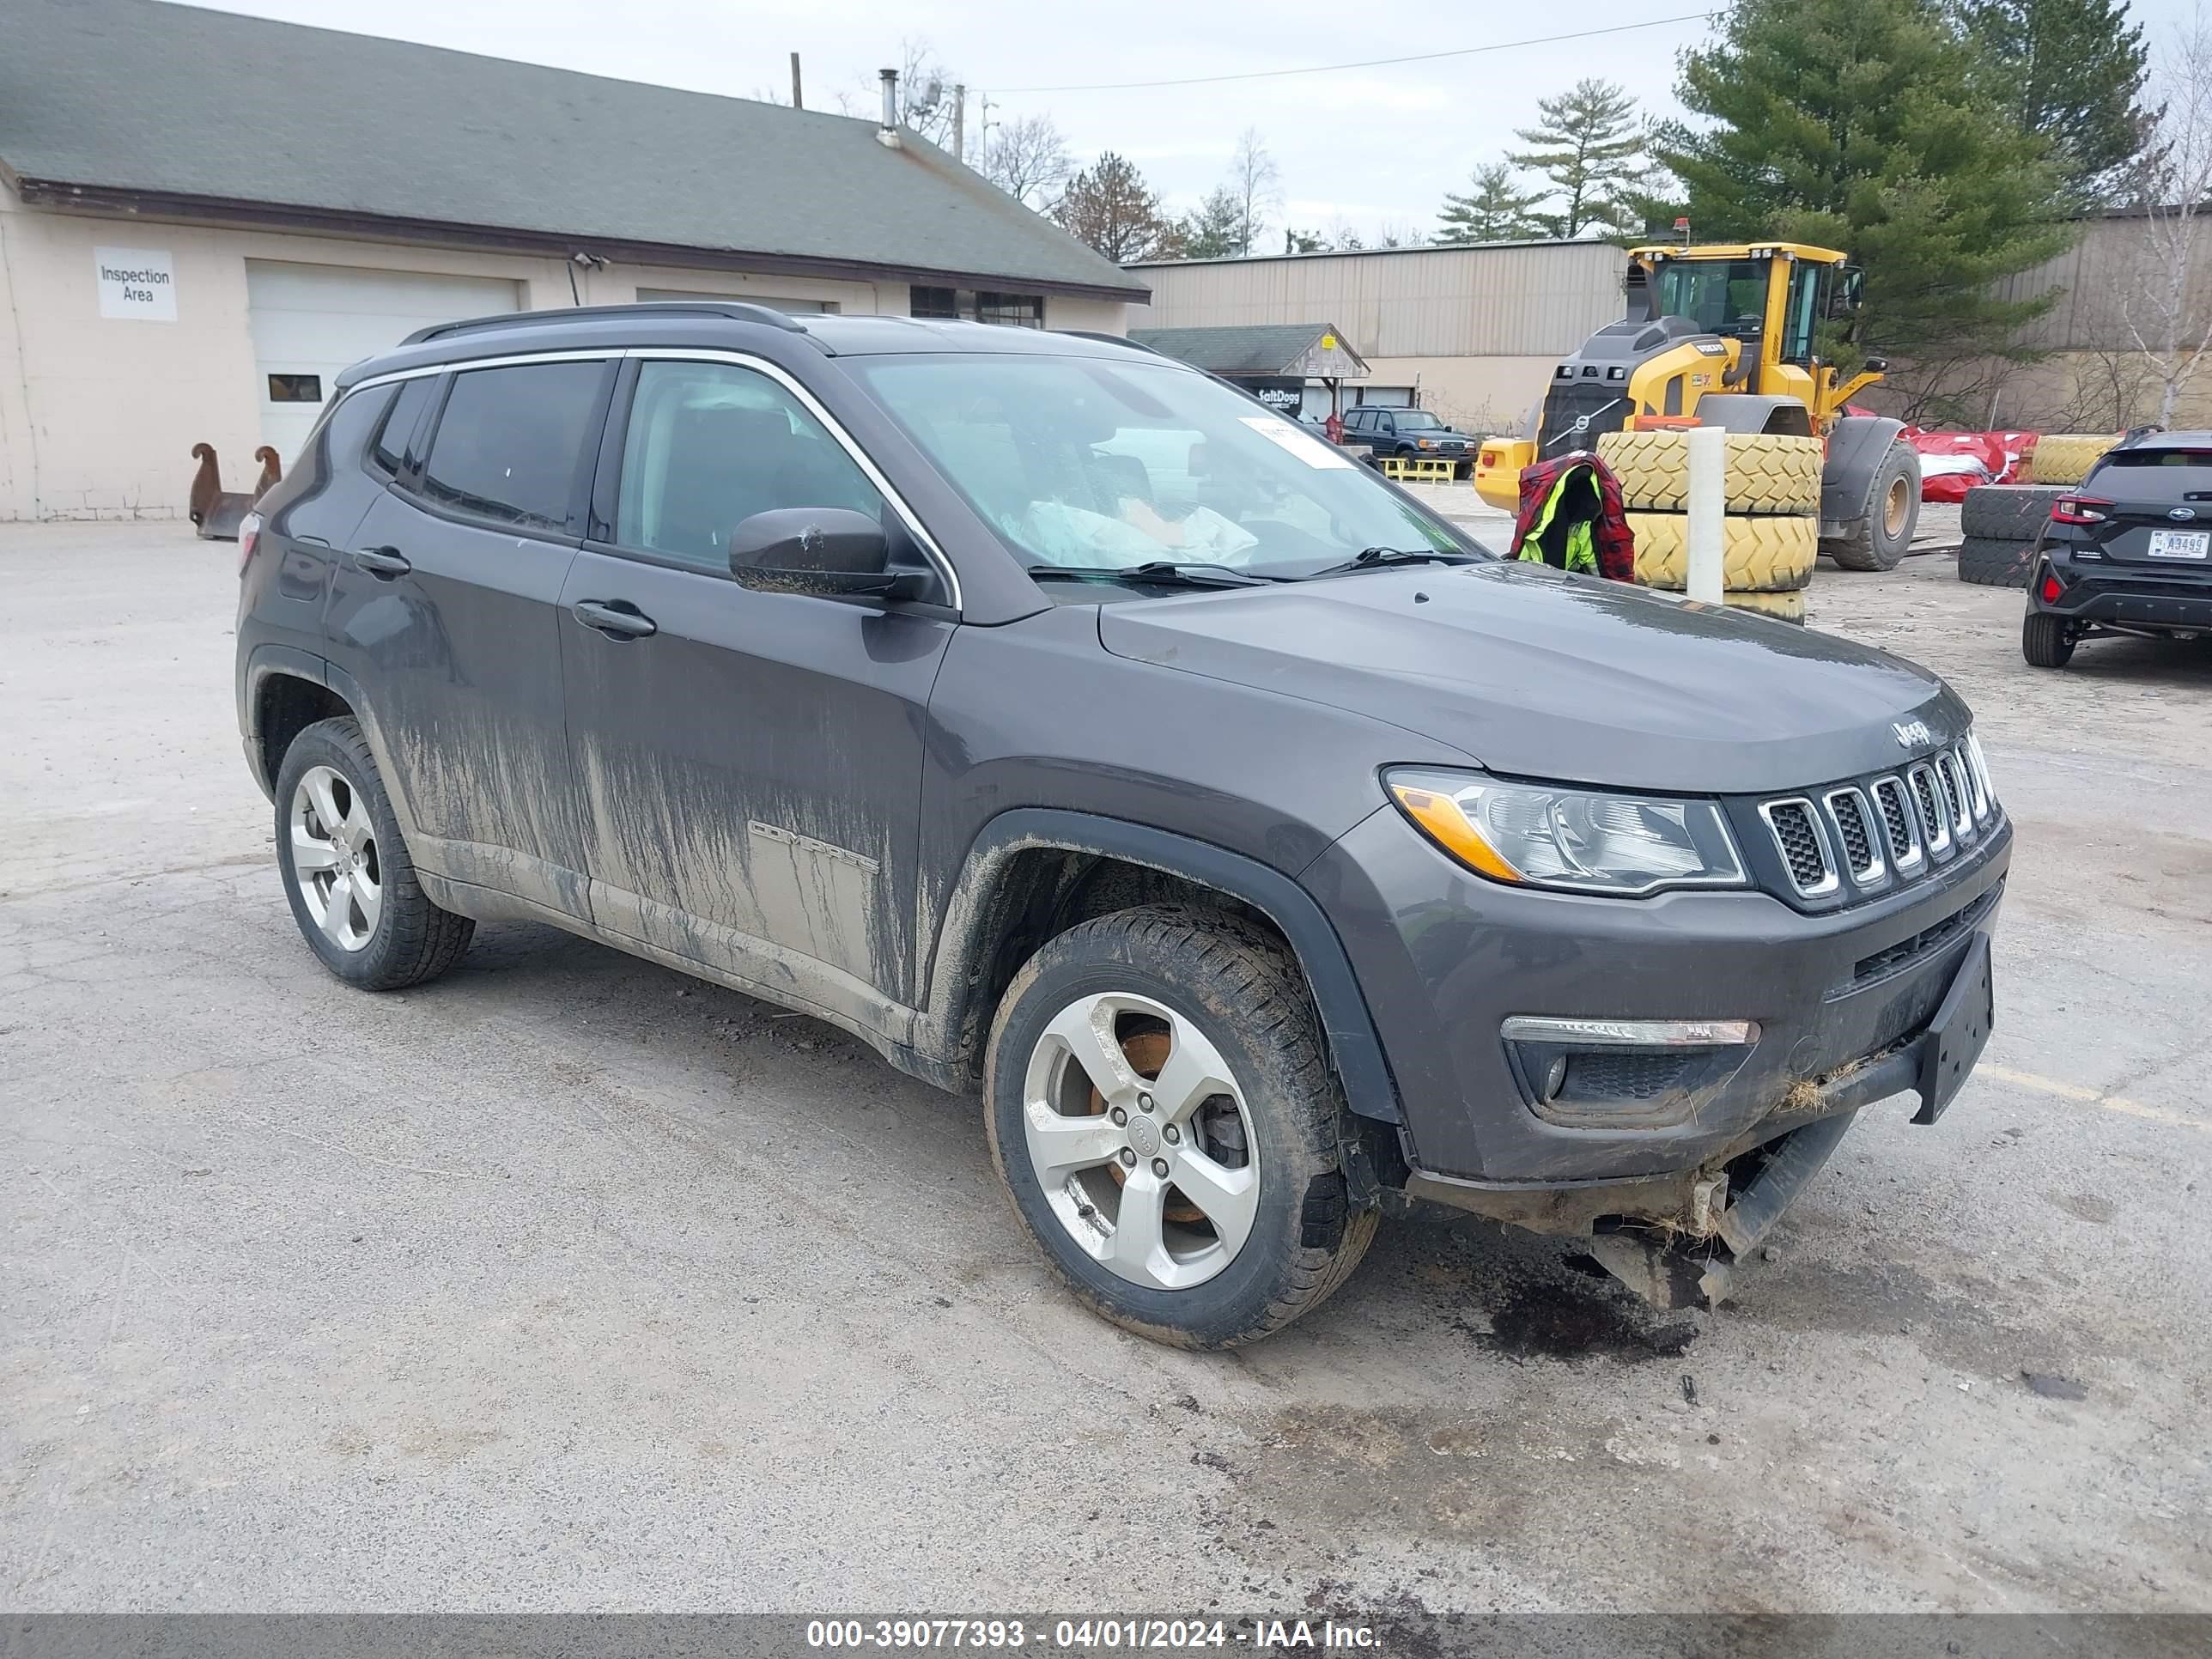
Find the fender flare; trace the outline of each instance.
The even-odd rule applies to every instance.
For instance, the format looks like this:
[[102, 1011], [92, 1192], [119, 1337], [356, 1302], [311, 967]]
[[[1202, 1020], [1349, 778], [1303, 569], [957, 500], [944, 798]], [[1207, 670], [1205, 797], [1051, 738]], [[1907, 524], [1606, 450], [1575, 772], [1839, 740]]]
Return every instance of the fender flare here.
[[1317, 901], [1291, 877], [1241, 854], [1150, 826], [1065, 809], [1012, 808], [986, 823], [969, 848], [945, 910], [932, 963], [929, 1024], [949, 1049], [974, 1014], [975, 976], [968, 970], [988, 948], [996, 915], [988, 898], [1001, 888], [1007, 865], [1023, 850], [1049, 849], [1114, 858], [1162, 871], [1237, 898], [1262, 914], [1288, 940], [1315, 1001], [1332, 1059], [1351, 1110], [1361, 1116], [1395, 1125], [1404, 1121], [1397, 1091], [1374, 1022], [1343, 944]]
[[1837, 420], [1830, 432], [1823, 471], [1820, 514], [1822, 536], [1840, 534], [1840, 527], [1864, 518], [1867, 495], [1874, 474], [1904, 428], [1902, 421], [1881, 416], [1848, 416]]

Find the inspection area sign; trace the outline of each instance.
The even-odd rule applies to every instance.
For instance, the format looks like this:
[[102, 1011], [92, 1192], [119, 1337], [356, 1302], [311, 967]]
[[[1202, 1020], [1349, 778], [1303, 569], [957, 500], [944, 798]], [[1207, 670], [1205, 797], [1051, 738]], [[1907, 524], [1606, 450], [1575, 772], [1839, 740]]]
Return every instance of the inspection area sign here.
[[104, 318], [164, 322], [176, 321], [177, 309], [172, 255], [168, 251], [101, 246], [94, 249], [100, 315]]

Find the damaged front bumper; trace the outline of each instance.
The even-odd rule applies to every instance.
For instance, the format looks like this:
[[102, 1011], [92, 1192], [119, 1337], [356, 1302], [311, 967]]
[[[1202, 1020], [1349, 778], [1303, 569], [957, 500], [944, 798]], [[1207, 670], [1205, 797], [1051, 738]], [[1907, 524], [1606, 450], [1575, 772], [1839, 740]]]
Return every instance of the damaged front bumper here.
[[1591, 1255], [1632, 1289], [1662, 1308], [1717, 1304], [1728, 1294], [1735, 1268], [1765, 1242], [1781, 1215], [1826, 1164], [1861, 1109], [1900, 1094], [1917, 1093], [1920, 1103], [1911, 1121], [1933, 1125], [1956, 1096], [1988, 1042], [1995, 1020], [1990, 938], [1985, 927], [1972, 933], [1939, 1006], [1923, 1029], [1890, 1048], [1800, 1084], [1740, 1139], [1693, 1169], [1630, 1179], [1539, 1185], [1475, 1181], [1411, 1170], [1404, 1186], [1407, 1197], [1437, 1202], [1542, 1233], [1589, 1237]]

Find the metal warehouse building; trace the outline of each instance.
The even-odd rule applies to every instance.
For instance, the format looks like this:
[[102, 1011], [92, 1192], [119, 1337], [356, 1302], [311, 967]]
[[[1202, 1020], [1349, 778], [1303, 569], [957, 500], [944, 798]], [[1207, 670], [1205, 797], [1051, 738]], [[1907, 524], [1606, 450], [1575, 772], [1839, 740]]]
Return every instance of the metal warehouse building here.
[[923, 315], [1120, 333], [1146, 287], [911, 132], [880, 131], [877, 122], [665, 88], [147, 0], [11, 0], [0, 9], [0, 520], [183, 515], [198, 441], [215, 446], [230, 489], [250, 488], [264, 443], [289, 462], [343, 367], [427, 324], [498, 311], [692, 296], [748, 299], [787, 310]]
[[1151, 306], [1132, 313], [1132, 329], [1152, 330], [1327, 322], [1339, 325], [1369, 372], [1363, 385], [1346, 388], [1346, 403], [1420, 404], [1459, 423], [1503, 428], [1515, 425], [1540, 397], [1558, 360], [1577, 348], [1593, 330], [1621, 316], [1625, 253], [1609, 244], [1578, 241], [1405, 249], [1139, 264], [1129, 268], [1152, 289]]

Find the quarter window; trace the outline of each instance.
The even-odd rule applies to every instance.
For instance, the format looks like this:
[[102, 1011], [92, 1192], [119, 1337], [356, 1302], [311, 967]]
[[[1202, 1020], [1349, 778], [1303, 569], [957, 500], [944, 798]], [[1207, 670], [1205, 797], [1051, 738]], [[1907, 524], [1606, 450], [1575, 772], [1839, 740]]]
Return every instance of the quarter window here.
[[533, 364], [462, 372], [454, 380], [423, 469], [421, 492], [434, 502], [472, 514], [533, 530], [561, 532], [568, 526], [587, 435], [593, 426], [606, 364], [586, 362]]
[[727, 572], [730, 534], [746, 517], [785, 508], [836, 507], [856, 509], [890, 525], [884, 499], [848, 454], [793, 393], [766, 374], [731, 364], [661, 361], [641, 363], [627, 425], [617, 512], [616, 540], [620, 546], [655, 553], [703, 569]]
[[403, 382], [398, 397], [383, 423], [371, 451], [373, 459], [386, 473], [397, 474], [411, 467], [420, 460], [419, 453], [409, 442], [437, 386], [436, 377], [422, 377]]

